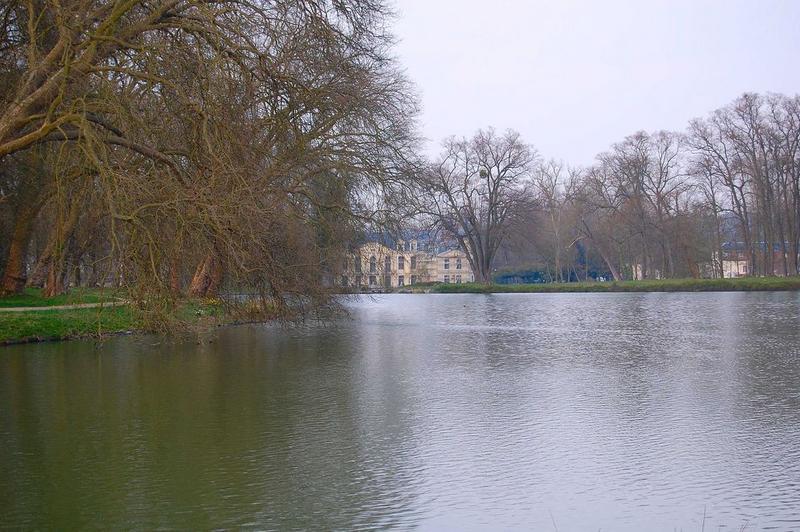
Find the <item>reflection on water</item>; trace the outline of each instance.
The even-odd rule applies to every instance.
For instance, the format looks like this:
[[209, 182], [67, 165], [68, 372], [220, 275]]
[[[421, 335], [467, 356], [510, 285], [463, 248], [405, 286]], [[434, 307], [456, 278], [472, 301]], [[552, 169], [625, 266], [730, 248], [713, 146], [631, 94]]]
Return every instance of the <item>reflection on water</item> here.
[[399, 295], [351, 301], [351, 318], [334, 324], [283, 329], [273, 326], [234, 327], [190, 343], [146, 337], [12, 347], [0, 350], [0, 525], [30, 528], [174, 528], [249, 527], [272, 529], [352, 529], [375, 528], [666, 530], [800, 528], [800, 295], [795, 293]]

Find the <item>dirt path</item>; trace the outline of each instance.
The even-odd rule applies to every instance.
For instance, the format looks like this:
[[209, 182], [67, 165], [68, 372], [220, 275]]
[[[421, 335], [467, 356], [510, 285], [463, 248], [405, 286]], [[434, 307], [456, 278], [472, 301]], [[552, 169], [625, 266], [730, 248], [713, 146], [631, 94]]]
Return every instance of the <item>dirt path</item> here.
[[0, 313], [5, 312], [22, 312], [39, 311], [62, 310], [87, 309], [89, 308], [108, 307], [120, 306], [129, 304], [129, 301], [114, 301], [112, 302], [90, 303], [66, 305], [44, 306], [14, 307], [0, 308]]

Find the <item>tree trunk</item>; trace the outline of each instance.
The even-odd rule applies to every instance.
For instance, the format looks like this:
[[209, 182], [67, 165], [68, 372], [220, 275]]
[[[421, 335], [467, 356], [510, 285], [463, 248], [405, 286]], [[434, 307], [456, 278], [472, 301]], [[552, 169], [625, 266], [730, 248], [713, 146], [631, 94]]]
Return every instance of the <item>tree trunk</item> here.
[[44, 297], [52, 297], [64, 293], [63, 271], [54, 264], [49, 268], [46, 281], [42, 293]]
[[188, 293], [190, 297], [202, 297], [205, 293], [208, 283], [208, 276], [207, 271], [209, 267], [209, 264], [212, 259], [210, 255], [204, 258], [197, 266], [189, 287]]
[[[716, 264], [714, 266], [720, 279], [724, 278], [723, 256], [722, 241], [721, 230], [718, 213], [715, 211], [715, 244], [717, 259]], [[716, 204], [713, 205], [716, 210]]]
[[557, 244], [555, 255], [555, 270], [557, 274], [557, 278], [558, 282], [562, 282], [563, 281], [563, 277], [559, 250]]
[[482, 265], [476, 272], [476, 281], [483, 284], [491, 284], [491, 276], [485, 269]]
[[589, 248], [587, 245], [586, 248], [584, 252], [584, 281], [588, 281], [589, 259]]
[[22, 205], [17, 212], [3, 276], [0, 282], [0, 293], [9, 294], [20, 293], [26, 284], [26, 274], [25, 261], [33, 225], [38, 209], [29, 205]]
[[692, 278], [696, 279], [700, 279], [700, 269], [698, 263], [692, 259], [690, 251], [688, 247], [684, 242], [683, 246], [683, 250], [689, 272]]
[[223, 276], [223, 271], [221, 262], [217, 256], [213, 253], [206, 256], [204, 260], [198, 265], [189, 288], [189, 297], [209, 297], [215, 295], [220, 287]]
[[171, 259], [170, 266], [170, 289], [173, 295], [180, 295], [182, 291], [181, 267], [181, 262], [179, 257], [176, 255]]
[[622, 279], [617, 269], [613, 263], [603, 249], [599, 246], [595, 246], [601, 256], [609, 269], [615, 281], [621, 281]]
[[64, 263], [65, 265], [65, 254], [63, 251], [57, 255], [51, 256], [46, 268], [46, 277], [43, 289], [43, 295], [46, 297], [52, 297], [58, 295], [63, 294], [66, 286], [64, 282], [68, 272], [65, 272]]
[[649, 250], [644, 232], [643, 231], [641, 235], [642, 239], [643, 249], [642, 263], [641, 280], [649, 279], [650, 274], [649, 267], [650, 269], [649, 258]]
[[47, 245], [43, 253], [39, 257], [27, 282], [27, 286], [32, 287], [42, 288], [46, 282], [49, 270], [51, 266], [53, 257], [53, 248], [55, 243], [52, 239]]

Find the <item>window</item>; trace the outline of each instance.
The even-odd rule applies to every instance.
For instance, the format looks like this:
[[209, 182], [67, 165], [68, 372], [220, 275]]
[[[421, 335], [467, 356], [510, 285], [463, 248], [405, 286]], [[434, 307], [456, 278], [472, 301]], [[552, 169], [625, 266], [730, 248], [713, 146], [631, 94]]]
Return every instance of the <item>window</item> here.
[[377, 282], [376, 277], [377, 276], [371, 275], [369, 277], [369, 286], [372, 287], [376, 286]]
[[450, 260], [449, 258], [445, 258], [444, 261], [444, 266], [443, 266], [445, 270], [449, 270], [450, 268]]
[[384, 273], [387, 274], [392, 271], [391, 270], [391, 257], [387, 256], [384, 261]]
[[398, 278], [398, 286], [400, 287], [404, 286], [404, 277], [403, 275], [399, 275]]
[[450, 277], [449, 275], [445, 275], [444, 278], [444, 283], [450, 283]]
[[392, 286], [391, 277], [390, 273], [383, 276], [385, 277], [384, 278], [383, 285], [386, 288], [388, 288]]
[[410, 242], [406, 241], [404, 245], [404, 250], [406, 251], [410, 251]]
[[355, 258], [354, 256], [354, 268], [356, 273], [361, 273], [362, 269], [361, 260], [360, 256], [356, 256]]
[[360, 274], [355, 276], [355, 285], [356, 287], [360, 287], [362, 283], [362, 277]]
[[412, 256], [410, 259], [410, 266], [411, 270], [415, 270], [416, 268], [417, 259], [416, 256]]
[[458, 284], [461, 284], [462, 280], [462, 276], [459, 274], [455, 276], [456, 280], [455, 282]]
[[346, 275], [342, 275], [341, 280], [341, 286], [346, 287], [348, 286], [348, 278]]
[[377, 270], [377, 261], [375, 256], [371, 256], [370, 259], [369, 273], [375, 273]]
[[461, 258], [457, 258], [456, 261], [456, 268], [457, 270], [461, 270], [462, 268], [462, 262]]
[[405, 260], [404, 256], [400, 255], [402, 256], [398, 256], [398, 270], [400, 270], [400, 271], [404, 270], [404, 264]]
[[415, 285], [417, 280], [417, 276], [415, 275], [411, 275], [410, 279], [410, 283], [411, 285]]

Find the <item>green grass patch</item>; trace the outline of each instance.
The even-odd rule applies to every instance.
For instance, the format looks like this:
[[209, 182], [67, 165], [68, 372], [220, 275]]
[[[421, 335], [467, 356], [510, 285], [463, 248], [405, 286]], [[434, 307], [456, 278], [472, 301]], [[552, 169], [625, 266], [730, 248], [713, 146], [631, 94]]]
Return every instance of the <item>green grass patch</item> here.
[[88, 336], [99, 336], [106, 334], [139, 329], [140, 325], [135, 312], [127, 306], [61, 310], [52, 311], [48, 310], [24, 312], [8, 312], [0, 313], [0, 344], [33, 341], [60, 339]]
[[581, 292], [693, 292], [716, 291], [779, 291], [800, 290], [800, 277], [748, 277], [732, 279], [678, 279], [608, 282], [546, 283], [539, 284], [485, 285], [476, 283], [456, 284], [439, 284], [431, 288], [430, 292], [439, 293], [558, 293]]
[[95, 288], [77, 289], [71, 290], [69, 293], [48, 298], [43, 297], [39, 288], [26, 288], [22, 293], [8, 296], [0, 297], [0, 308], [21, 307], [41, 307], [79, 304], [108, 302], [116, 300], [124, 295], [120, 291], [113, 289], [99, 289]]
[[0, 299], [3, 308], [18, 307], [39, 307], [35, 310], [19, 312], [0, 311], [0, 345], [25, 342], [102, 336], [127, 331], [158, 332], [177, 331], [207, 327], [246, 320], [263, 321], [264, 313], [257, 313], [246, 304], [232, 307], [224, 305], [221, 300], [213, 299], [170, 301], [152, 300], [140, 308], [135, 302], [125, 305], [75, 309], [47, 309], [52, 306], [113, 301], [118, 301], [119, 297], [112, 297], [113, 291], [79, 291], [53, 298], [42, 298], [38, 290], [27, 290], [24, 294]]

